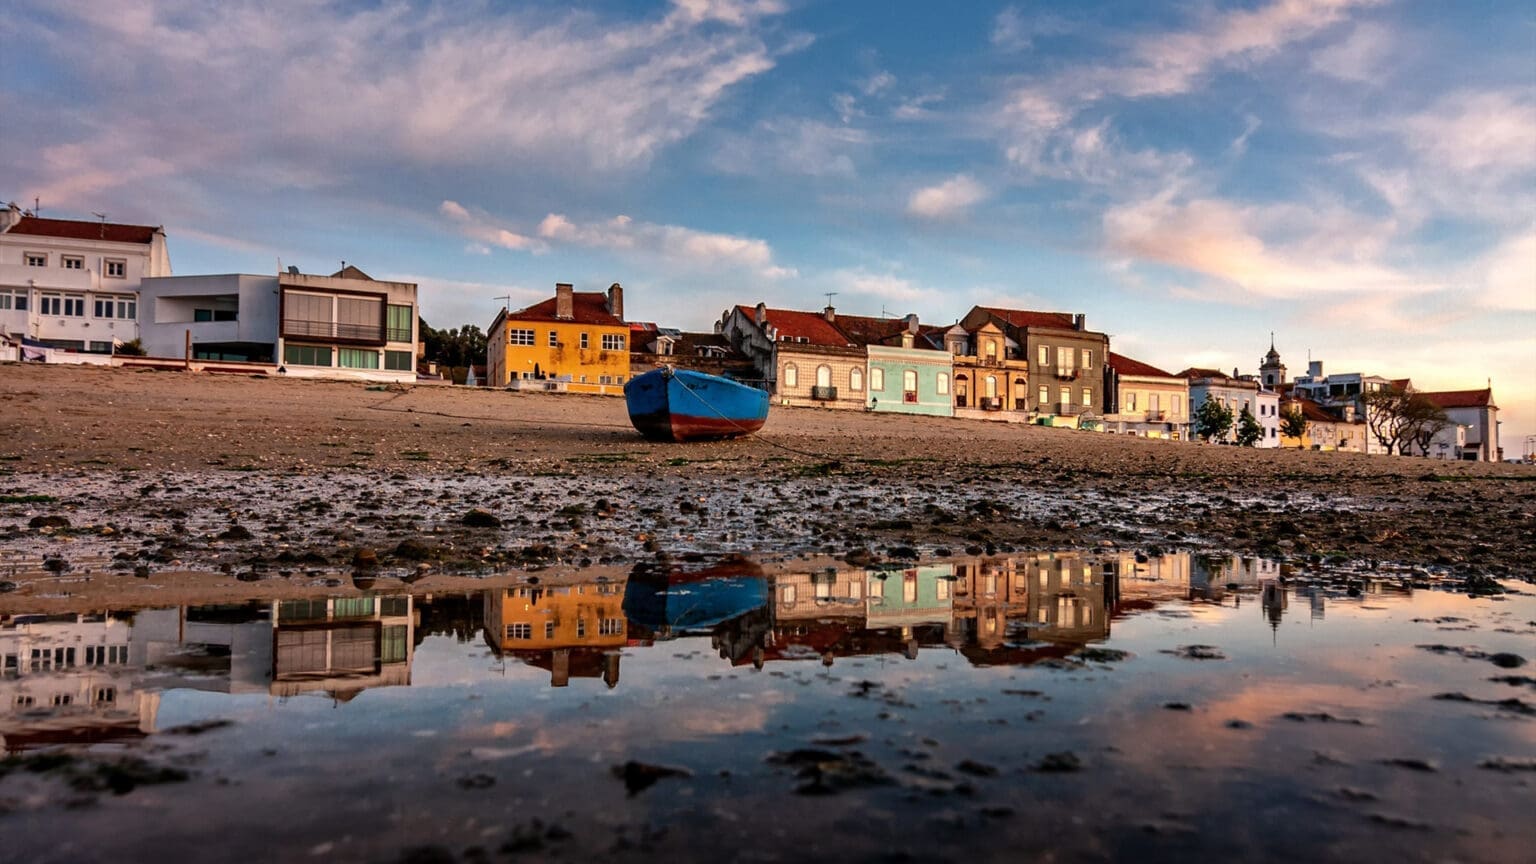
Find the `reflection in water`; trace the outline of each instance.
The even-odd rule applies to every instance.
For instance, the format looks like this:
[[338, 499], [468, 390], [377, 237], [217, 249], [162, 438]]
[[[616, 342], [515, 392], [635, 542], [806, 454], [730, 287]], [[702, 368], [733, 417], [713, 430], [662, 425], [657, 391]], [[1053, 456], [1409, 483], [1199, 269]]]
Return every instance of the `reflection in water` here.
[[163, 608], [124, 613], [9, 616], [0, 628], [0, 654], [4, 659], [4, 677], [0, 681], [0, 735], [9, 751], [60, 743], [87, 743], [140, 737], [155, 731], [161, 693], [172, 688], [236, 694], [260, 692], [284, 698], [317, 691], [346, 702], [366, 688], [409, 684], [414, 640], [414, 600], [409, 594]]
[[[1536, 610], [1522, 594], [1495, 603], [1437, 590], [1412, 594], [1407, 576], [1388, 581], [1227, 557], [1067, 551], [899, 567], [840, 567], [770, 576], [741, 560], [696, 566], [646, 564], [614, 579], [575, 574], [460, 596], [353, 591], [319, 599], [0, 618], [0, 735], [16, 758], [0, 768], [0, 825], [18, 860], [158, 860], [172, 843], [187, 860], [484, 860], [465, 850], [528, 851], [564, 860], [723, 860], [752, 848], [765, 858], [1016, 860], [1022, 844], [1047, 835], [1061, 860], [1191, 860], [1221, 854], [1251, 860], [1510, 860], [1536, 840], [1520, 798], [1534, 746], [1526, 677], [1500, 674], [1494, 652], [1524, 652]], [[189, 768], [186, 781], [76, 809], [82, 773], [122, 757]], [[65, 774], [29, 777], [38, 749]], [[208, 734], [136, 741], [168, 728]], [[406, 854], [439, 843], [451, 855]], [[504, 662], [487, 669], [482, 641]], [[1446, 642], [1443, 653], [1410, 646]]]

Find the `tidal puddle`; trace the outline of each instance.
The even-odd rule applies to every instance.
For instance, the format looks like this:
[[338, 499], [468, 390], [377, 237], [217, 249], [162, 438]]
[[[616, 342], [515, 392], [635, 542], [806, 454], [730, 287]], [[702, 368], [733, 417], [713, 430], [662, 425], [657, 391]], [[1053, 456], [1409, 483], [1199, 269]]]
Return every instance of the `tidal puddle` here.
[[1219, 855], [1246, 860], [1527, 860], [1535, 840], [1536, 601], [1512, 581], [1503, 595], [1476, 598], [1418, 576], [1290, 570], [1256, 559], [1059, 552], [898, 568], [771, 572], [730, 557], [687, 566], [647, 564], [615, 577], [532, 577], [470, 595], [338, 590], [334, 596], [234, 604], [0, 616], [0, 729], [9, 755], [0, 770], [0, 826], [8, 855], [25, 861], [570, 860], [1163, 860]]

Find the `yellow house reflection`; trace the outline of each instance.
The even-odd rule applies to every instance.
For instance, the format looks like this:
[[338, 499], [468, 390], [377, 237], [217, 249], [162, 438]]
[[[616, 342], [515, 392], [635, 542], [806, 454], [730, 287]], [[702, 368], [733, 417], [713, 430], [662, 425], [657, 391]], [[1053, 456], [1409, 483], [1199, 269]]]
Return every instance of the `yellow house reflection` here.
[[487, 591], [484, 595], [484, 634], [487, 642], [498, 657], [509, 655], [551, 673], [551, 686], [567, 687], [571, 678], [601, 677], [610, 688], [618, 685], [620, 650], [628, 643], [628, 628], [623, 609], [623, 598], [627, 580], [597, 580], [545, 586], [521, 586]]

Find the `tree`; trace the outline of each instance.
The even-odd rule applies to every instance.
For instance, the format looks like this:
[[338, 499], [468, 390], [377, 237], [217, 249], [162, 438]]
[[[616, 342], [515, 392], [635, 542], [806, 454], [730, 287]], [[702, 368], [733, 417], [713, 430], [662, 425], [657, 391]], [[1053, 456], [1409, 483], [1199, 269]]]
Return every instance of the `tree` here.
[[1236, 426], [1237, 432], [1236, 437], [1237, 445], [1245, 447], [1253, 447], [1264, 437], [1264, 428], [1257, 420], [1246, 405], [1242, 409]]
[[145, 356], [146, 353], [139, 338], [135, 338], [115, 345], [114, 349], [114, 353], [120, 356]]
[[1213, 397], [1208, 397], [1194, 413], [1195, 432], [1199, 437], [1208, 442], [1225, 436], [1232, 427], [1234, 419], [1232, 409]]
[[1298, 447], [1302, 446], [1301, 442], [1307, 432], [1309, 425], [1302, 410], [1299, 406], [1294, 406], [1282, 415], [1280, 426], [1281, 434], [1285, 437], [1298, 439]]
[[421, 340], [424, 346], [424, 358], [440, 365], [455, 368], [484, 364], [486, 360], [487, 341], [485, 336], [476, 325], [463, 325], [456, 329], [435, 330], [422, 319], [420, 323]]
[[1412, 394], [1405, 405], [1404, 412], [1406, 418], [1405, 425], [1408, 431], [1405, 443], [1411, 442], [1416, 446], [1420, 454], [1427, 457], [1431, 455], [1430, 448], [1435, 437], [1453, 424], [1446, 412], [1422, 394]]
[[1361, 399], [1365, 407], [1366, 423], [1372, 435], [1388, 454], [1401, 453], [1411, 434], [1409, 408], [1411, 395], [1407, 389], [1399, 387], [1389, 387], [1362, 394]]

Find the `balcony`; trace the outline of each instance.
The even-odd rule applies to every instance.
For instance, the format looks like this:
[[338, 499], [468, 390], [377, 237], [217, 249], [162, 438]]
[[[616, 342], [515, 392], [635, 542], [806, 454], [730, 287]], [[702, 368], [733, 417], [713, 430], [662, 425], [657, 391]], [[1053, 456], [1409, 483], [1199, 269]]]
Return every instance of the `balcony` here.
[[1057, 367], [1055, 371], [1055, 377], [1060, 380], [1068, 380], [1066, 381], [1076, 380], [1079, 376], [1079, 370], [1074, 367]]
[[282, 323], [283, 337], [288, 338], [305, 338], [381, 344], [385, 341], [385, 328], [380, 324], [355, 324], [339, 323], [327, 320], [285, 319]]
[[811, 399], [815, 401], [835, 401], [838, 396], [837, 388], [833, 386], [813, 386], [811, 389]]
[[1164, 411], [1157, 409], [1151, 409], [1146, 412], [1146, 419], [1150, 422], [1161, 422], [1164, 418]]
[[1014, 400], [1014, 410], [1019, 411], [1027, 411], [1027, 399], [1022, 397], [1016, 397]]
[[1056, 414], [1060, 416], [1074, 416], [1080, 414], [1082, 411], [1081, 407], [1071, 402], [1064, 402], [1056, 404]]
[[909, 404], [918, 404], [918, 395], [916, 391], [903, 391], [903, 402]]
[[997, 411], [1002, 409], [1002, 401], [1000, 397], [984, 397], [979, 400], [979, 406], [982, 410], [991, 411]]

